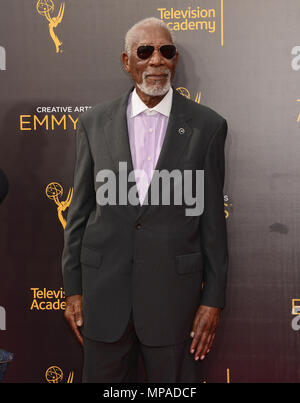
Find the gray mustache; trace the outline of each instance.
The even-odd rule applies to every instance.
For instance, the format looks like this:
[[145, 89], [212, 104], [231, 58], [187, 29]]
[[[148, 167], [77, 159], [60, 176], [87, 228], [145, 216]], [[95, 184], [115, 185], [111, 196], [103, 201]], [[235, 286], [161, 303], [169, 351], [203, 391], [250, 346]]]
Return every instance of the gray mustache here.
[[165, 70], [163, 71], [151, 71], [153, 72], [147, 71], [143, 72], [142, 77], [144, 78], [149, 75], [155, 75], [166, 74], [169, 78], [171, 74], [169, 70]]

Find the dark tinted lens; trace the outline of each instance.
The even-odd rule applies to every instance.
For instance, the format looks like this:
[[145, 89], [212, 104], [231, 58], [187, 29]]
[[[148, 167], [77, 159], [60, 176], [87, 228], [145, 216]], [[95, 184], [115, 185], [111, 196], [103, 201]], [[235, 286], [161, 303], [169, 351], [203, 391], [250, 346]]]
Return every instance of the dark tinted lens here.
[[150, 45], [146, 45], [144, 46], [140, 46], [137, 50], [137, 54], [140, 59], [145, 59], [149, 58], [152, 54], [154, 50], [154, 47]]
[[160, 51], [164, 58], [165, 57], [167, 59], [171, 59], [175, 56], [176, 52], [176, 47], [173, 45], [164, 45], [160, 47]]

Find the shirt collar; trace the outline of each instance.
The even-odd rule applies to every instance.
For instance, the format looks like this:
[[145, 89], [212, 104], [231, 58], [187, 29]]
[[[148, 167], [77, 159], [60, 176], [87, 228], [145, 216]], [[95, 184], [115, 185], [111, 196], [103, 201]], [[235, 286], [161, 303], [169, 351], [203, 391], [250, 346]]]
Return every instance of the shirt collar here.
[[173, 91], [172, 87], [171, 86], [169, 90], [167, 93], [164, 97], [156, 106], [152, 108], [148, 108], [143, 102], [138, 95], [135, 88], [133, 92], [132, 91], [131, 102], [131, 117], [134, 117], [143, 112], [144, 112], [148, 115], [153, 115], [157, 113], [158, 112], [166, 116], [167, 117], [169, 117], [172, 105]]

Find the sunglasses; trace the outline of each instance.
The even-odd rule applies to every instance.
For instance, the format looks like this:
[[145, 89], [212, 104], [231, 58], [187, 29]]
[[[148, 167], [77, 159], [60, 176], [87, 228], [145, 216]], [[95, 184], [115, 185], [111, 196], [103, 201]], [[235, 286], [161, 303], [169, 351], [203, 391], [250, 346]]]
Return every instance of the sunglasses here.
[[[137, 48], [137, 55], [140, 59], [145, 60], [147, 59], [153, 54], [155, 47], [151, 45], [142, 45]], [[162, 45], [159, 49], [160, 52], [163, 57], [170, 60], [171, 59], [176, 55], [176, 47], [173, 45]]]

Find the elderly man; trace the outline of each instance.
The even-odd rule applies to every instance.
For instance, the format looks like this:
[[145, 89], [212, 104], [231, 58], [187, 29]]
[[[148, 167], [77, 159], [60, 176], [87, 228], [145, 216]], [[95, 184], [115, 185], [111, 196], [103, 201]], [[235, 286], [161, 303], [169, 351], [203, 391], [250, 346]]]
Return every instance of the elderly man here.
[[[84, 348], [83, 382], [137, 382], [138, 355], [141, 353], [148, 382], [199, 382], [200, 364], [212, 346], [221, 310], [224, 306], [227, 265], [227, 244], [223, 194], [224, 172], [224, 145], [227, 132], [226, 120], [211, 109], [187, 99], [172, 89], [171, 85], [178, 60], [178, 52], [171, 33], [163, 22], [154, 18], [148, 18], [134, 25], [127, 33], [122, 58], [124, 67], [134, 80], [134, 87], [119, 99], [98, 105], [81, 115], [78, 123], [76, 164], [74, 178], [74, 195], [68, 214], [62, 263], [66, 303], [65, 316]], [[186, 203], [151, 203], [150, 196], [155, 173], [163, 170], [169, 172], [204, 171], [204, 210], [202, 214], [186, 214]], [[137, 191], [139, 203], [99, 203], [100, 189], [104, 182], [102, 172], [110, 172], [119, 197], [124, 172], [123, 165], [135, 172], [142, 171], [145, 175], [140, 178], [136, 174], [136, 182], [127, 192]], [[171, 196], [175, 191], [175, 185], [170, 187]], [[190, 192], [196, 187], [193, 181]]]

